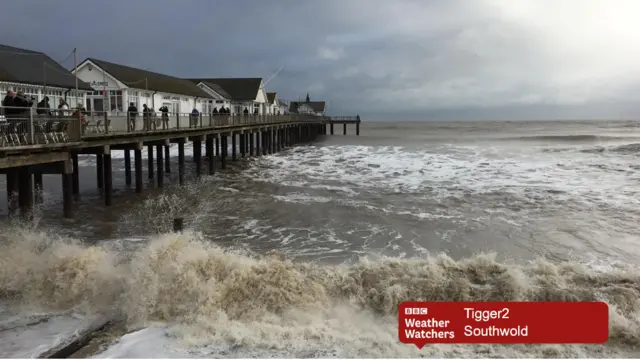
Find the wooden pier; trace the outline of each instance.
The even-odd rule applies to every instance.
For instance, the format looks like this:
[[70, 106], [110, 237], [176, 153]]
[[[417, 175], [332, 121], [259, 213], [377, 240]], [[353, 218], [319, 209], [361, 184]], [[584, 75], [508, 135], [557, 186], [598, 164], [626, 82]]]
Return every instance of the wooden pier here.
[[[241, 121], [211, 121], [207, 124], [203, 124], [202, 118], [186, 127], [179, 128], [180, 119], [177, 115], [178, 127], [169, 127], [165, 130], [135, 131], [128, 130], [125, 124], [121, 131], [111, 129], [110, 121], [105, 121], [105, 131], [65, 136], [62, 142], [37, 143], [34, 139], [47, 137], [42, 134], [33, 134], [38, 128], [31, 119], [26, 134], [19, 134], [21, 138], [27, 139], [26, 145], [4, 144], [0, 149], [0, 173], [6, 174], [9, 214], [30, 215], [35, 203], [42, 201], [42, 174], [59, 174], [62, 180], [63, 212], [65, 218], [73, 218], [74, 196], [79, 194], [80, 184], [78, 169], [78, 155], [89, 154], [96, 156], [96, 171], [97, 187], [103, 190], [104, 205], [111, 207], [113, 200], [112, 151], [124, 151], [125, 182], [127, 186], [133, 186], [138, 194], [143, 192], [142, 151], [147, 147], [148, 179], [155, 179], [157, 188], [163, 188], [165, 175], [175, 170], [171, 168], [169, 147], [173, 144], [178, 145], [178, 177], [180, 186], [185, 183], [185, 144], [190, 140], [193, 145], [193, 159], [197, 176], [214, 174], [216, 162], [211, 159], [219, 158], [221, 170], [225, 168], [230, 155], [232, 161], [245, 157], [271, 154], [291, 146], [314, 141], [321, 135], [326, 135], [328, 126], [332, 135], [334, 124], [343, 124], [343, 134], [347, 134], [347, 124], [356, 124], [356, 135], [359, 135], [360, 117], [335, 117], [301, 115], [243, 116]], [[202, 169], [205, 156], [208, 160], [206, 169]], [[227, 152], [230, 138], [232, 146], [231, 154]], [[205, 146], [205, 154], [201, 154], [203, 142]], [[80, 119], [71, 119], [71, 121], [80, 123]], [[133, 150], [133, 172], [131, 155]], [[72, 126], [77, 129], [81, 126]]]

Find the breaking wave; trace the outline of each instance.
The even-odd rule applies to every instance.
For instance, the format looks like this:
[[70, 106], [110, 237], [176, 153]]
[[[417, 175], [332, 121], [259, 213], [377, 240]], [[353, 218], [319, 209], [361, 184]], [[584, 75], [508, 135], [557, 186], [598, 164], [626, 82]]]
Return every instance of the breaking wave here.
[[[541, 259], [523, 266], [498, 262], [492, 254], [482, 254], [457, 261], [445, 255], [427, 256], [415, 259], [373, 258], [364, 257], [350, 264], [326, 265], [309, 262], [294, 262], [278, 254], [256, 256], [217, 247], [201, 234], [193, 232], [155, 235], [137, 251], [124, 255], [105, 246], [86, 246], [75, 240], [37, 231], [16, 228], [2, 233], [0, 254], [0, 296], [13, 304], [52, 311], [73, 309], [93, 314], [101, 313], [125, 319], [128, 329], [137, 329], [161, 322], [167, 326], [172, 337], [183, 346], [191, 348], [212, 344], [260, 352], [281, 351], [298, 356], [327, 356], [326, 349], [334, 349], [336, 357], [413, 357], [417, 356], [458, 357], [595, 357], [619, 355], [640, 344], [640, 270], [626, 266], [601, 268], [570, 262], [554, 264]], [[605, 345], [504, 346], [500, 345], [454, 346], [444, 345], [430, 346], [421, 351], [397, 341], [397, 305], [405, 300], [446, 301], [582, 301], [604, 300], [610, 304], [610, 341]]]
[[528, 141], [555, 141], [559, 142], [600, 141], [625, 140], [637, 140], [637, 137], [608, 136], [600, 135], [538, 135], [534, 136], [522, 136], [514, 139]]

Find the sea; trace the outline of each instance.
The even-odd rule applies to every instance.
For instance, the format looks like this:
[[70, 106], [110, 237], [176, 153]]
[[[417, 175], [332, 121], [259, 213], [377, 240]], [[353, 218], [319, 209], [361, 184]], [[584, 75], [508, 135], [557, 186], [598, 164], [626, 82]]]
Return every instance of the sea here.
[[[60, 177], [45, 175], [44, 200], [31, 221], [4, 220], [0, 237], [0, 319], [23, 316], [55, 317], [53, 332], [76, 323], [60, 319], [60, 315], [80, 319], [106, 315], [118, 326], [103, 334], [101, 342], [83, 355], [92, 357], [197, 358], [272, 357], [320, 358], [335, 357], [591, 358], [640, 356], [640, 226], [640, 123], [633, 121], [565, 121], [363, 122], [360, 136], [342, 134], [339, 126], [335, 134], [270, 155], [241, 159], [213, 175], [195, 179], [192, 160], [187, 163], [188, 185], [177, 186], [177, 149], [171, 148], [173, 165], [162, 190], [145, 176], [145, 192], [139, 195], [125, 185], [122, 153], [114, 151], [114, 198], [112, 207], [106, 207], [96, 183], [95, 156], [80, 157], [81, 193], [76, 203], [74, 220], [62, 220]], [[422, 349], [398, 342], [397, 307], [402, 301], [596, 301], [607, 301], [610, 311], [610, 341], [600, 345], [428, 345]], [[15, 342], [26, 344], [42, 335], [26, 329], [15, 334]], [[174, 218], [184, 219], [185, 232], [171, 233]]]

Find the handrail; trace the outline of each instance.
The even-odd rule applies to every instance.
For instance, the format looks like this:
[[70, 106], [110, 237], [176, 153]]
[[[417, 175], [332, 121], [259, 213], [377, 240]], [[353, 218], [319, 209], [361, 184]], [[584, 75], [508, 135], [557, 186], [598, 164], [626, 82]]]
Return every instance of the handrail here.
[[176, 113], [151, 111], [131, 113], [122, 112], [118, 114], [102, 111], [87, 111], [83, 109], [56, 109], [29, 107], [0, 107], [0, 151], [27, 145], [39, 145], [48, 146], [64, 143], [90, 140], [94, 138], [120, 134], [136, 134], [143, 135], [158, 134], [183, 130], [211, 130], [250, 125], [267, 125], [300, 122], [329, 122], [331, 118], [324, 116], [293, 114], [278, 115], [242, 114], [222, 114]]

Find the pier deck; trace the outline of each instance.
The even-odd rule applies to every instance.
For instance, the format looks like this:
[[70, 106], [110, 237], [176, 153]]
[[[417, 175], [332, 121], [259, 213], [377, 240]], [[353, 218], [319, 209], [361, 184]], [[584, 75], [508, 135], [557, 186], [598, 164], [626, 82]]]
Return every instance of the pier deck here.
[[[165, 130], [153, 118], [143, 125], [150, 130], [137, 129], [126, 117], [114, 120], [101, 117], [85, 122], [83, 132], [81, 118], [38, 118], [32, 114], [24, 118], [9, 118], [4, 125], [0, 123], [1, 136], [0, 157], [0, 173], [6, 174], [9, 213], [30, 214], [34, 204], [42, 200], [42, 174], [60, 174], [62, 179], [64, 217], [73, 217], [73, 195], [79, 194], [78, 154], [96, 154], [97, 187], [103, 189], [104, 204], [109, 207], [112, 203], [112, 177], [111, 152], [118, 150], [124, 151], [125, 182], [130, 187], [133, 181], [130, 151], [134, 151], [135, 187], [137, 193], [143, 192], [142, 167], [142, 149], [147, 146], [148, 178], [157, 180], [157, 188], [163, 188], [165, 174], [171, 171], [169, 147], [172, 143], [178, 144], [178, 162], [179, 184], [184, 184], [184, 146], [188, 141], [192, 141], [196, 175], [202, 176], [203, 155], [210, 159], [216, 157], [220, 159], [220, 168], [225, 169], [228, 155], [228, 141], [231, 140], [231, 160], [236, 160], [240, 157], [272, 154], [292, 145], [314, 141], [319, 135], [327, 135], [327, 124], [333, 135], [333, 124], [343, 124], [345, 136], [347, 124], [355, 124], [359, 136], [360, 117], [330, 117], [305, 115], [239, 116], [209, 117], [207, 122], [203, 117], [176, 116], [165, 122]], [[215, 161], [208, 161], [207, 173], [212, 176], [215, 172]], [[203, 142], [206, 154], [201, 154]]]

